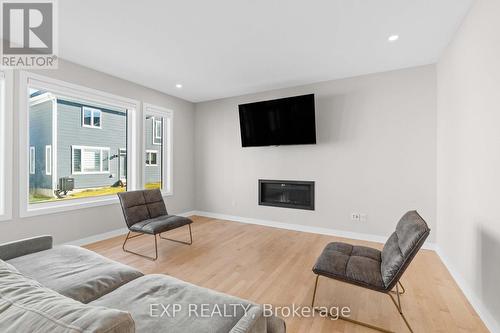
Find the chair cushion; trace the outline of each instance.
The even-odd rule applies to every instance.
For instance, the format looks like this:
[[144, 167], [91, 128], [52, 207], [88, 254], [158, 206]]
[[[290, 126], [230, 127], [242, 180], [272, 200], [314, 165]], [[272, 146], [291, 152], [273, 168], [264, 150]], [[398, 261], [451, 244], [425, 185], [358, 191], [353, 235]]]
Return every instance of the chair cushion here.
[[84, 303], [87, 303], [102, 296], [114, 290], [122, 285], [143, 275], [142, 273], [130, 267], [108, 259], [98, 254], [80, 247], [63, 245], [51, 249], [34, 253], [9, 260], [8, 262], [25, 275], [35, 279], [43, 285], [63, 295]]
[[168, 215], [168, 213], [160, 190], [156, 189], [154, 190], [144, 190], [123, 192], [118, 194], [126, 222], [129, 228], [136, 223], [162, 216]]
[[337, 242], [333, 242], [328, 244], [323, 251], [313, 268], [313, 272], [330, 278], [337, 279], [377, 290], [384, 289], [380, 270], [381, 258], [381, 251], [372, 248], [361, 246], [354, 246], [349, 244]]
[[130, 230], [133, 231], [142, 233], [153, 234], [153, 235], [177, 228], [192, 223], [192, 221], [188, 218], [179, 216], [171, 215], [162, 216], [144, 221], [135, 224], [130, 227]]
[[49, 332], [53, 333], [86, 332], [131, 333], [135, 332], [135, 326], [130, 313], [99, 306], [90, 306], [61, 295], [50, 289], [44, 287], [36, 281], [23, 275], [8, 263], [0, 260], [0, 332]]
[[[161, 332], [178, 333], [191, 332], [202, 333], [225, 332], [273, 332], [267, 328], [274, 328], [276, 333], [285, 333], [285, 327], [283, 321], [274, 319], [273, 327], [268, 327], [268, 322], [273, 322], [263, 317], [262, 307], [248, 301], [190, 284], [169, 276], [152, 274], [144, 276], [125, 285], [111, 293], [91, 303], [92, 305], [107, 306], [131, 313], [136, 325], [137, 332]], [[161, 305], [168, 306], [170, 315], [164, 313]], [[178, 311], [173, 316], [173, 305], [179, 306]], [[206, 312], [202, 312], [201, 307], [205, 307]], [[219, 308], [222, 313], [214, 312]]]
[[391, 289], [403, 273], [406, 267], [416, 254], [431, 231], [423, 219], [416, 211], [409, 211], [401, 218], [396, 227], [396, 231], [390, 236], [383, 249], [381, 255], [381, 273], [383, 282], [386, 288]]
[[143, 192], [145, 200], [149, 213], [150, 218], [156, 218], [156, 217], [168, 215], [164, 201], [160, 190], [147, 190]]

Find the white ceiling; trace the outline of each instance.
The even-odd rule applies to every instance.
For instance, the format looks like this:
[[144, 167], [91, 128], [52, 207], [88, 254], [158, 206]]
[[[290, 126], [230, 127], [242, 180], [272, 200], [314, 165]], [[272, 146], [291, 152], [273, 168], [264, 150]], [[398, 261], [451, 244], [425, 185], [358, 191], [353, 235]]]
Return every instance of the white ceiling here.
[[[196, 102], [322, 81], [433, 63], [437, 60], [457, 29], [473, 0], [210, 0], [150, 0], [146, 1], [106, 0], [59, 0], [59, 17], [60, 57], [85, 66], [191, 101]], [[393, 34], [401, 35], [396, 43], [388, 43], [387, 38]], [[183, 89], [175, 88], [176, 83], [183, 83]]]

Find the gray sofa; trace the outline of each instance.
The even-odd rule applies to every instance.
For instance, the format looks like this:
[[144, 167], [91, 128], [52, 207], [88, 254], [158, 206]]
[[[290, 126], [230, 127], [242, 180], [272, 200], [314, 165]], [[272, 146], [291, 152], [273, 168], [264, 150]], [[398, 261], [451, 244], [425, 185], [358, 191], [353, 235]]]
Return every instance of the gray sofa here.
[[274, 317], [264, 317], [261, 306], [241, 299], [196, 286], [165, 275], [144, 275], [133, 268], [105, 258], [91, 251], [75, 246], [52, 246], [52, 236], [41, 236], [0, 245], [0, 332], [100, 332], [105, 333], [162, 332], [183, 332], [282, 333], [286, 332], [284, 320]]

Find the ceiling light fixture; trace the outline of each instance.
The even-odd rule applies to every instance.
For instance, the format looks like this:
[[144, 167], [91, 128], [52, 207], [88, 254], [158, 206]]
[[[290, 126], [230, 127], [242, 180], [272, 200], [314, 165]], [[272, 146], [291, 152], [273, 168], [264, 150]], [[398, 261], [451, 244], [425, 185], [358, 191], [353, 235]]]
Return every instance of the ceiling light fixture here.
[[388, 39], [389, 42], [394, 42], [398, 40], [399, 39], [399, 35], [391, 35]]
[[175, 85], [177, 89], [178, 88], [179, 89], [183, 87], [182, 84], [179, 83]]

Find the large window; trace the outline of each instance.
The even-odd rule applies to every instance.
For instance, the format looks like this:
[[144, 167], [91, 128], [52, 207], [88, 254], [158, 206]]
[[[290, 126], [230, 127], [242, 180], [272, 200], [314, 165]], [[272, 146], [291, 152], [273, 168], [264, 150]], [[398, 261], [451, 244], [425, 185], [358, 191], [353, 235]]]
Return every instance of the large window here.
[[20, 114], [20, 124], [27, 127], [27, 137], [22, 141], [20, 146], [25, 148], [27, 161], [20, 160], [20, 165], [27, 168], [20, 173], [26, 175], [26, 193], [21, 193], [21, 199], [25, 204], [21, 209], [21, 215], [33, 215], [46, 212], [69, 209], [71, 201], [79, 205], [90, 205], [101, 204], [110, 200], [116, 201], [116, 194], [137, 186], [133, 172], [129, 166], [134, 166], [132, 158], [136, 156], [135, 137], [137, 123], [135, 119], [139, 103], [134, 101], [28, 73], [21, 73], [21, 88], [26, 90], [25, 104], [26, 112]]
[[144, 112], [144, 148], [145, 154], [143, 178], [144, 182], [144, 188], [149, 189], [161, 189], [164, 194], [172, 194], [172, 133], [173, 111], [152, 105], [144, 104], [143, 108]]
[[10, 207], [11, 205], [11, 197], [10, 193], [11, 177], [11, 152], [11, 103], [10, 97], [12, 90], [11, 88], [12, 80], [11, 72], [7, 78], [5, 73], [0, 70], [0, 220], [5, 220], [11, 217]]

